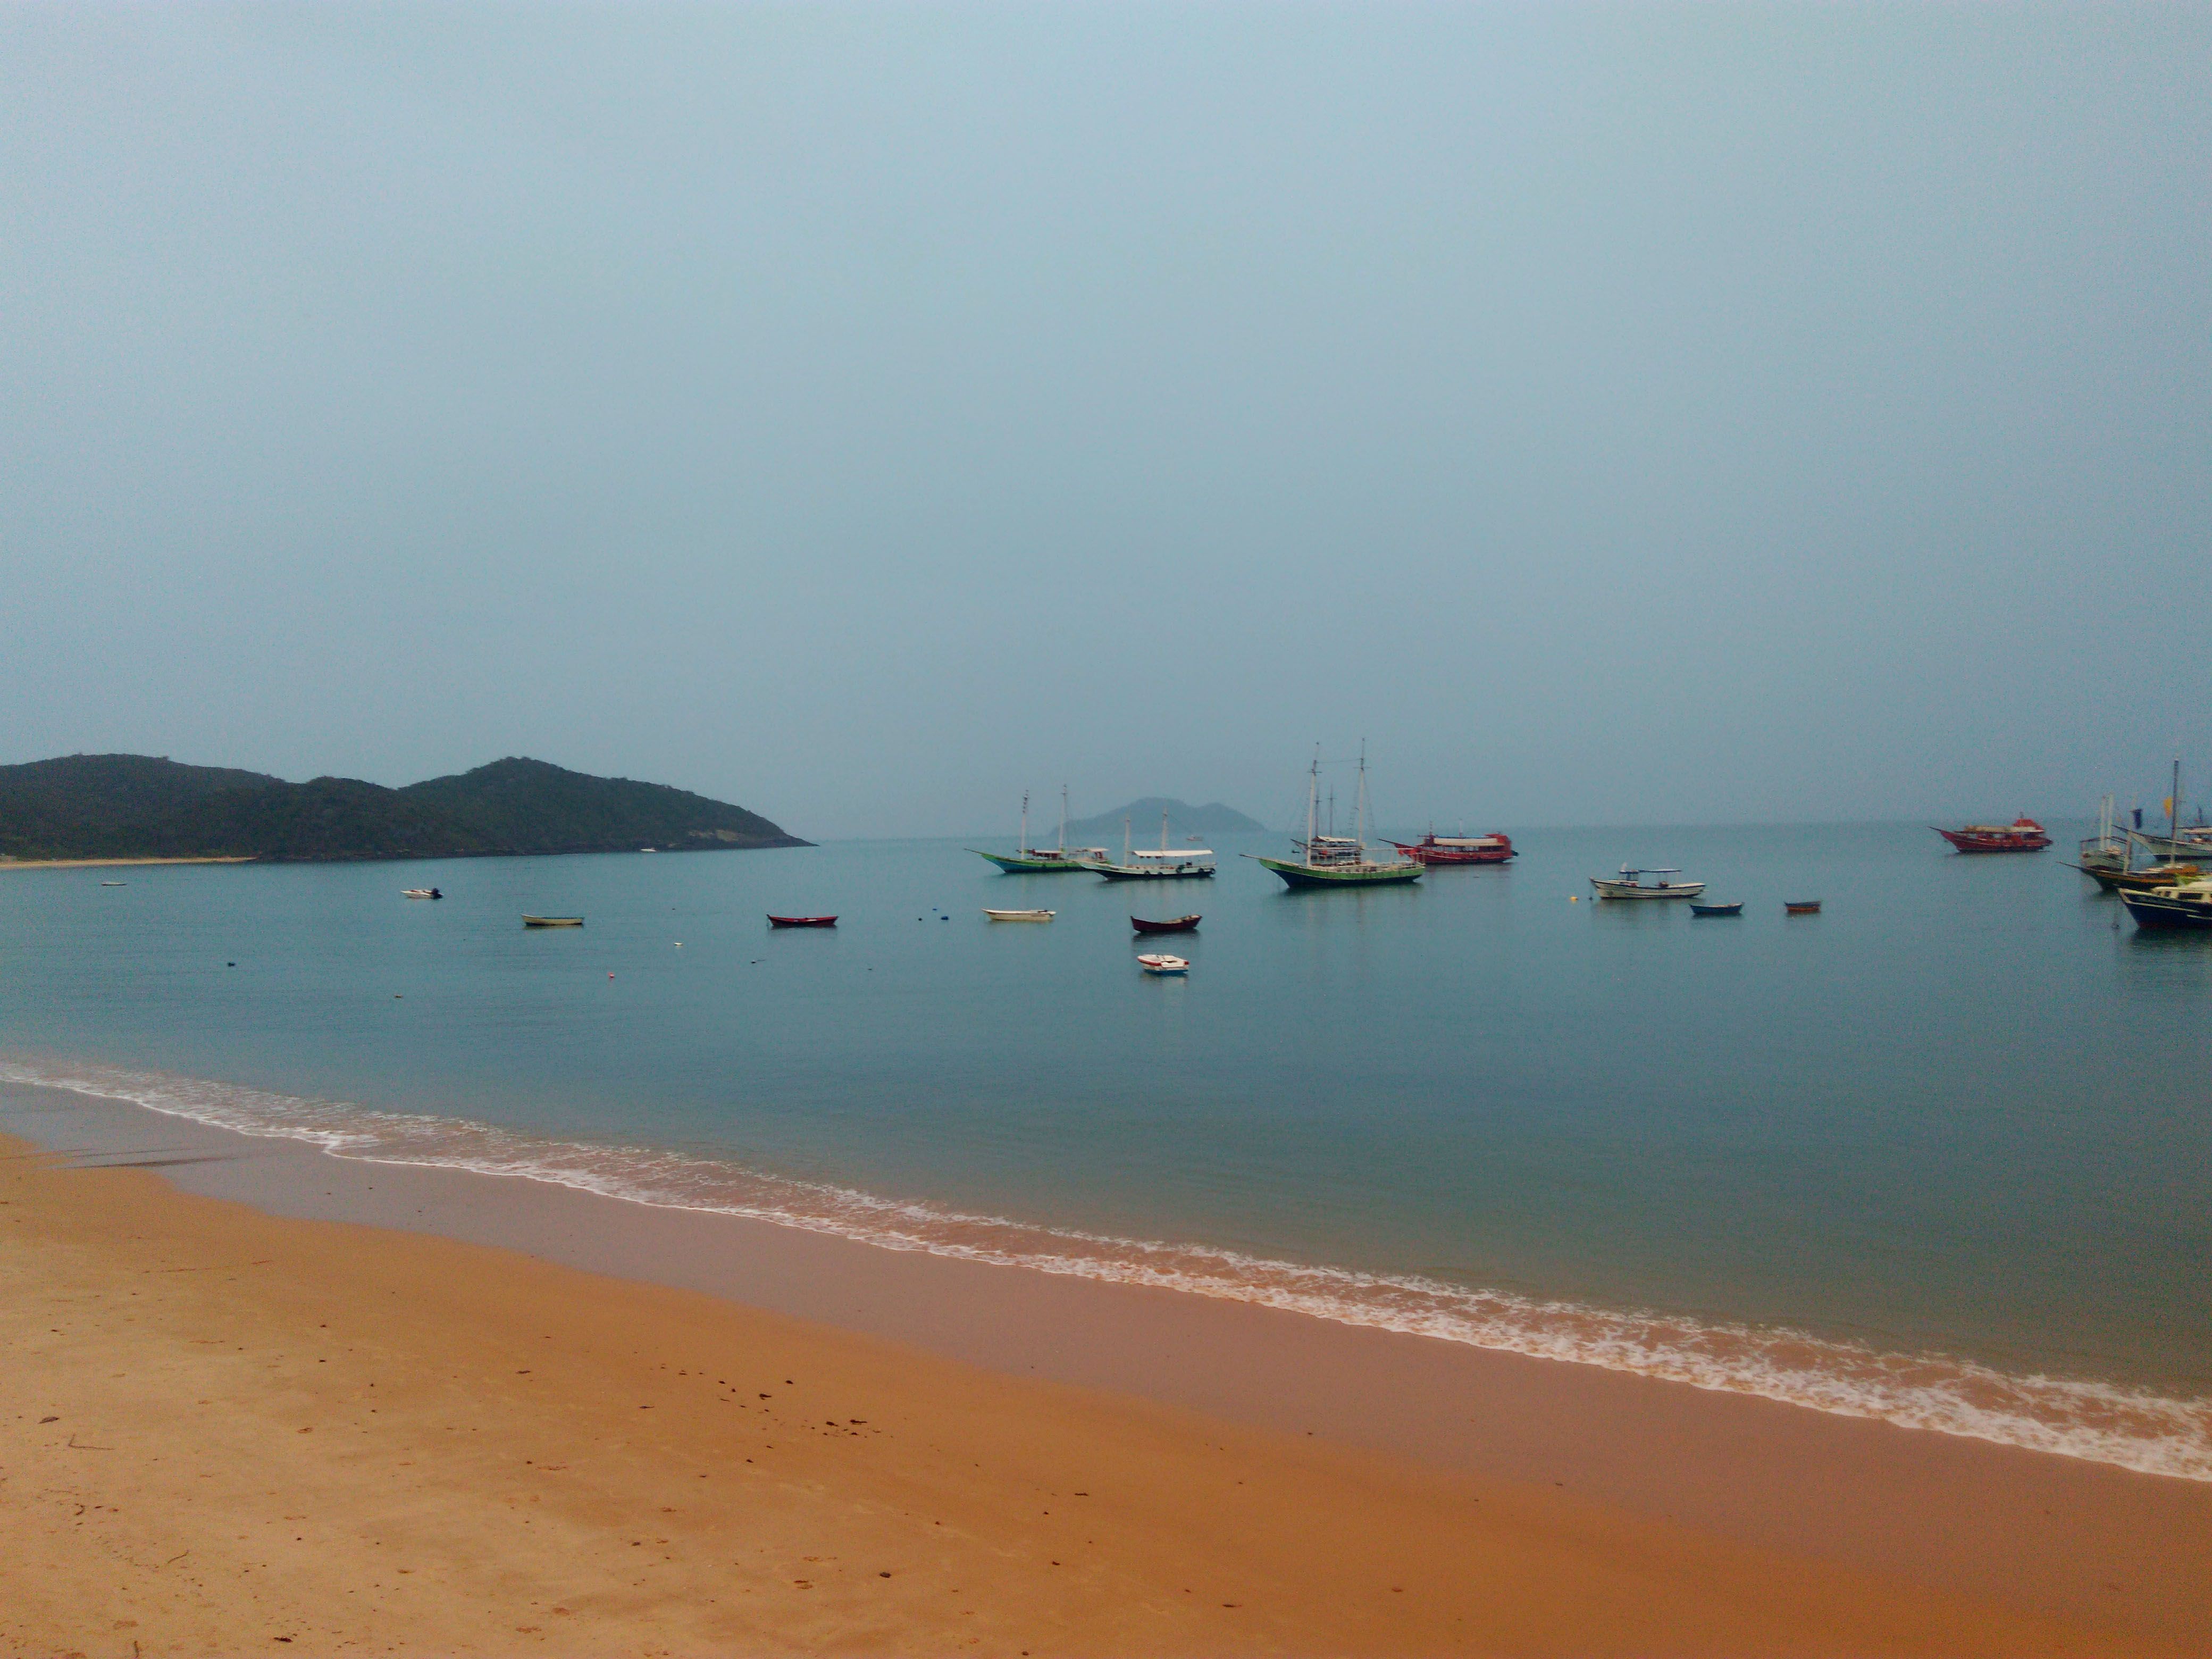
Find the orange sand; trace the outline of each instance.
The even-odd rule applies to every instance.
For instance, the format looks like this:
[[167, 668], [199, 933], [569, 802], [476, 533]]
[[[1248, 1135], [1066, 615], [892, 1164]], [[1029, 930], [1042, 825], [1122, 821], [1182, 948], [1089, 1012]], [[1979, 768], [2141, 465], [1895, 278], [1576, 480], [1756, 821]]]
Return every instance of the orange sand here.
[[2174, 1651], [2111, 1631], [2066, 1627], [1836, 1563], [1763, 1549], [1529, 1486], [1439, 1473], [1378, 1454], [1068, 1386], [1023, 1379], [686, 1291], [604, 1278], [483, 1246], [335, 1223], [284, 1219], [176, 1190], [143, 1171], [64, 1170], [10, 1142], [0, 1187], [0, 1650], [20, 1654], [460, 1653], [1515, 1654], [2007, 1655]]

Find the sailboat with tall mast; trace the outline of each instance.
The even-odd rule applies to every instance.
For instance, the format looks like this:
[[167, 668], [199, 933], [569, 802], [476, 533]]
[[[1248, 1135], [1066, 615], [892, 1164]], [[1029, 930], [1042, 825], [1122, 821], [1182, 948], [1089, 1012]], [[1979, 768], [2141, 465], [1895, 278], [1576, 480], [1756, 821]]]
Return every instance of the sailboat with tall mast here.
[[1364, 841], [1368, 803], [1363, 743], [1358, 766], [1353, 836], [1347, 837], [1322, 833], [1320, 827], [1319, 748], [1310, 768], [1305, 837], [1294, 844], [1301, 856], [1286, 860], [1246, 854], [1282, 878], [1291, 888], [1359, 886], [1406, 884], [1419, 880], [1425, 866], [1413, 859], [1382, 861], [1369, 858]]
[[1068, 848], [1066, 842], [1067, 818], [1067, 788], [1064, 786], [1060, 834], [1054, 849], [1030, 846], [1028, 791], [1023, 793], [1020, 834], [1016, 852], [1010, 855], [969, 848], [1007, 873], [1086, 872], [1108, 857], [1107, 848]]

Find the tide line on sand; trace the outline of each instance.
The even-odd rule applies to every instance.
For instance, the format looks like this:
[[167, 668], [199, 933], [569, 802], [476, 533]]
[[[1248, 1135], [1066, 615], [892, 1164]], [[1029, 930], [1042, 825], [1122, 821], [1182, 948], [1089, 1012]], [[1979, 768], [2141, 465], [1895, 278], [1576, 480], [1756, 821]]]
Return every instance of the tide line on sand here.
[[1263, 1258], [1200, 1244], [1175, 1243], [1045, 1227], [754, 1171], [731, 1163], [647, 1147], [539, 1138], [467, 1120], [380, 1109], [155, 1073], [65, 1062], [0, 1060], [0, 1079], [111, 1099], [244, 1134], [306, 1141], [336, 1157], [544, 1182], [641, 1205], [742, 1217], [891, 1249], [1248, 1303], [1340, 1322], [1608, 1370], [2198, 1481], [2212, 1481], [2212, 1404], [2094, 1380], [2007, 1373], [1959, 1356], [1896, 1353], [1796, 1331], [1547, 1300], [1423, 1278]]

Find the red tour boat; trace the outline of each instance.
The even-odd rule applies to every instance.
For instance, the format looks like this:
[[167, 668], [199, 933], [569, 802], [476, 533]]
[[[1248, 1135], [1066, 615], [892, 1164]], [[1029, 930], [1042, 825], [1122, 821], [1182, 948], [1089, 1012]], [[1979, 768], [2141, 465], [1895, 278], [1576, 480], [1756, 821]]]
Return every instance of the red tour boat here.
[[837, 921], [837, 915], [794, 916], [781, 916], [771, 914], [768, 918], [774, 928], [817, 927], [833, 927]]
[[1390, 842], [1408, 858], [1425, 865], [1492, 864], [1507, 862], [1516, 856], [1509, 836], [1500, 832], [1480, 836], [1439, 836], [1431, 830], [1419, 843]]
[[1959, 853], [1968, 854], [2038, 852], [2051, 846], [2051, 840], [2039, 823], [2023, 815], [2008, 826], [1969, 824], [1954, 830], [1932, 825]]

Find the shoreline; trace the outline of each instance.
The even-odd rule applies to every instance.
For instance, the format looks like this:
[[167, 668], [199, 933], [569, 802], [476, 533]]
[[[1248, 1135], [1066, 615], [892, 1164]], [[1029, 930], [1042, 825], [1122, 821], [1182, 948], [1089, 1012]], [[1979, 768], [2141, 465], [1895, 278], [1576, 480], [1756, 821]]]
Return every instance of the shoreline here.
[[0, 1085], [46, 1085], [268, 1141], [303, 1143], [343, 1161], [442, 1170], [580, 1192], [656, 1211], [686, 1212], [823, 1235], [901, 1254], [915, 1252], [1038, 1274], [1164, 1290], [1182, 1297], [1277, 1310], [1333, 1324], [1438, 1340], [1448, 1345], [1616, 1372], [2161, 1475], [2212, 1484], [2212, 1401], [2197, 1392], [2048, 1370], [2021, 1359], [2005, 1370], [1956, 1352], [1881, 1346], [1856, 1334], [1745, 1324], [1721, 1316], [1612, 1308], [1448, 1283], [1419, 1276], [1273, 1258], [1188, 1240], [1180, 1243], [1063, 1228], [882, 1195], [829, 1182], [782, 1178], [682, 1150], [546, 1137], [458, 1117], [379, 1109], [196, 1079], [98, 1065], [0, 1060]]
[[199, 857], [129, 857], [92, 859], [37, 860], [0, 859], [0, 870], [118, 868], [154, 866], [192, 865], [228, 865], [258, 861], [254, 855], [223, 855]]
[[1782, 1552], [1808, 1571], [1871, 1574], [1938, 1597], [1962, 1597], [2031, 1620], [2054, 1620], [2147, 1651], [2187, 1651], [2212, 1638], [2212, 1593], [2197, 1570], [2212, 1547], [2212, 1487], [1613, 1372], [1325, 1322], [1277, 1310], [898, 1251], [737, 1218], [668, 1211], [522, 1180], [325, 1157], [317, 1148], [235, 1135], [123, 1103], [12, 1085], [0, 1093], [0, 1127], [89, 1156], [159, 1163], [177, 1188], [295, 1219], [362, 1224], [515, 1250], [558, 1267], [712, 1297], [717, 1306], [823, 1325], [1001, 1376], [1078, 1389], [1388, 1462], [1429, 1478], [1546, 1492], [1624, 1525], [1680, 1528], [1709, 1547]]

